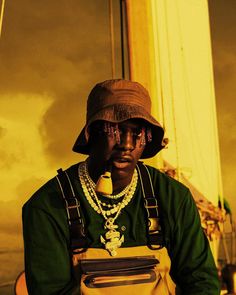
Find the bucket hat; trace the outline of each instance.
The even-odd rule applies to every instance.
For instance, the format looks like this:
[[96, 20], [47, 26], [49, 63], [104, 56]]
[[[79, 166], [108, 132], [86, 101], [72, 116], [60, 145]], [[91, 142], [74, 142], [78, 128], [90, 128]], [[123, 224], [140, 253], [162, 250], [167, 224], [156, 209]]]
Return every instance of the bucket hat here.
[[147, 143], [141, 157], [143, 159], [152, 157], [158, 153], [164, 146], [163, 142], [164, 130], [160, 123], [151, 115], [151, 100], [148, 92], [140, 83], [128, 80], [118, 79], [112, 79], [96, 84], [88, 96], [87, 105], [87, 110], [86, 123], [78, 137], [73, 147], [73, 151], [84, 154], [89, 154], [90, 147], [89, 146], [89, 126], [94, 122], [100, 120], [108, 121], [114, 123], [119, 123], [129, 119], [141, 119], [147, 122], [147, 125], [152, 129], [152, 141]]

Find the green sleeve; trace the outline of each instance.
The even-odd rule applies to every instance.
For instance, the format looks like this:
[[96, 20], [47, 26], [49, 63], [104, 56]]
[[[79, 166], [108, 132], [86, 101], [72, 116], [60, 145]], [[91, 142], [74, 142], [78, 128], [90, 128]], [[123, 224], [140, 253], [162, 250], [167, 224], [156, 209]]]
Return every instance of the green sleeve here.
[[198, 211], [194, 201], [189, 191], [184, 196], [176, 214], [175, 224], [173, 226], [171, 258], [172, 262], [171, 274], [179, 287], [181, 288], [181, 294], [190, 295], [213, 295], [220, 294], [220, 290], [219, 281], [216, 268], [209, 245], [208, 241], [201, 227], [200, 219]]
[[[68, 243], [69, 234], [66, 228], [66, 214], [62, 208], [63, 204], [58, 203], [58, 197], [53, 195], [48, 198], [48, 192], [45, 191], [38, 194], [35, 198], [24, 205], [23, 210], [23, 229], [25, 252], [25, 267], [27, 286], [29, 294], [34, 295], [41, 294], [45, 295], [54, 294], [74, 294], [75, 284], [76, 284], [73, 278], [71, 266], [71, 260]], [[48, 207], [55, 205], [57, 207], [54, 211], [59, 213], [48, 212]], [[41, 201], [37, 203], [37, 198]], [[57, 202], [52, 201], [57, 199]]]

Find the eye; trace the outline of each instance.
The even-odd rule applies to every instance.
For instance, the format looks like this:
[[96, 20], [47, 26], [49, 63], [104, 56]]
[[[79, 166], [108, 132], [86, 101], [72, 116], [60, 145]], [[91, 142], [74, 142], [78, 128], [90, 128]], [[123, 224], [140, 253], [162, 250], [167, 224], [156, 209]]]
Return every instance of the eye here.
[[142, 129], [143, 128], [139, 127], [133, 130], [133, 136], [134, 136], [138, 139], [142, 137]]
[[134, 135], [139, 138], [142, 136], [142, 129], [138, 129], [135, 133], [134, 131]]
[[117, 134], [122, 135], [124, 132], [125, 131], [120, 128], [115, 128], [114, 132], [115, 136]]

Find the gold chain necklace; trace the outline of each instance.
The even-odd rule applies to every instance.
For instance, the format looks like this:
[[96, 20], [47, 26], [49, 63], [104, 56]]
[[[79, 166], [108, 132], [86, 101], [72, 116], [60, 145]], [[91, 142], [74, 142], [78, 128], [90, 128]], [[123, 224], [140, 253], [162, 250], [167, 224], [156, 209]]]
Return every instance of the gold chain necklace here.
[[[129, 185], [127, 185], [122, 191], [117, 194], [113, 195], [103, 195], [103, 197], [110, 199], [116, 200], [120, 198], [125, 195], [128, 191], [129, 189]], [[88, 172], [88, 167], [87, 160], [85, 161], [86, 167], [85, 171], [86, 177], [87, 179], [90, 184], [90, 186], [92, 186], [95, 190], [96, 185], [91, 178]]]
[[[97, 195], [93, 186], [91, 186], [91, 182], [88, 177], [87, 162], [82, 162], [79, 166], [79, 177], [82, 188], [85, 196], [87, 200], [90, 205], [97, 213], [102, 215], [105, 220], [104, 228], [108, 230], [105, 235], [105, 239], [101, 234], [100, 238], [101, 242], [105, 245], [105, 249], [107, 249], [112, 257], [117, 254], [117, 250], [121, 245], [124, 241], [124, 236], [120, 234], [120, 232], [116, 230], [118, 227], [118, 225], [114, 224], [115, 221], [124, 207], [127, 206], [133, 197], [137, 186], [138, 176], [136, 169], [135, 170], [131, 182], [128, 186], [129, 188], [124, 196], [123, 200], [113, 207], [112, 209], [106, 210], [102, 208], [102, 204]], [[116, 214], [112, 217], [110, 216]]]

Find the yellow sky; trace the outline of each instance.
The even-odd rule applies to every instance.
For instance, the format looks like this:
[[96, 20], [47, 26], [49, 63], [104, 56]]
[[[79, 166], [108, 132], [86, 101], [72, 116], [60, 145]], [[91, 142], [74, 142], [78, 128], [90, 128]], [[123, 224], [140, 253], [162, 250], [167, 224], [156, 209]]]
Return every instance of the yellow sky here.
[[217, 109], [218, 125], [220, 145], [221, 161], [223, 185], [225, 198], [228, 200], [233, 210], [233, 213], [236, 214], [235, 188], [236, 170], [236, 155], [235, 151], [236, 145], [236, 102], [235, 98], [236, 88], [236, 20], [236, 0], [230, 0], [226, 1], [222, 0], [217, 1], [213, 0], [209, 0], [210, 18], [212, 41], [213, 62], [214, 68], [215, 89]]
[[[81, 160], [82, 156], [72, 153], [71, 149], [76, 137], [83, 126], [85, 118], [85, 102], [89, 90], [95, 82], [111, 78], [111, 68], [107, 66], [110, 62], [110, 56], [108, 22], [108, 9], [107, 2], [103, 0], [89, 1], [37, 1], [23, 0], [21, 1], [6, 1], [2, 36], [0, 42], [0, 183], [1, 190], [0, 201], [0, 208], [5, 212], [11, 203], [11, 210], [17, 213], [19, 218], [21, 205], [40, 185], [56, 173], [56, 169], [61, 167], [65, 168], [71, 163]], [[229, 30], [223, 31], [222, 24], [229, 24], [230, 15], [236, 15], [236, 4], [225, 8], [235, 12], [229, 15], [221, 13], [220, 0], [217, 7], [212, 5], [211, 16], [215, 18], [212, 22], [213, 49], [215, 72], [215, 78], [218, 112], [223, 177], [225, 195], [231, 201], [236, 213], [236, 205], [233, 200], [234, 194], [234, 184], [232, 180], [235, 175], [236, 157], [234, 153], [236, 128], [234, 107], [235, 105], [234, 96], [236, 84], [235, 78], [236, 68], [235, 32]], [[7, 219], [3, 219], [0, 225], [7, 224]]]
[[49, 97], [25, 93], [13, 95], [2, 95], [0, 102], [0, 118], [1, 134], [0, 138], [1, 142], [0, 155], [1, 162], [0, 182], [2, 201], [10, 200], [19, 197], [17, 189], [25, 181], [32, 180], [32, 186], [36, 178], [44, 176], [45, 179], [50, 176], [48, 165], [44, 155], [42, 140], [39, 130], [43, 115], [49, 107], [52, 100]]
[[[83, 0], [61, 1], [37, 1], [23, 0], [19, 1], [6, 1], [3, 26], [0, 42], [0, 165], [0, 213], [1, 217], [0, 229], [11, 228], [19, 228], [21, 211], [21, 207], [24, 201], [28, 199], [37, 188], [55, 174], [59, 167], [65, 168], [69, 165], [84, 158], [83, 156], [76, 154], [71, 151], [74, 142], [85, 121], [85, 104], [88, 92], [97, 81], [104, 80], [111, 77], [110, 54], [110, 38], [108, 26], [108, 2], [102, 0], [90, 1]], [[120, 44], [119, 39], [115, 37], [115, 47], [118, 54]], [[121, 66], [117, 63], [117, 72]], [[114, 18], [115, 23], [119, 20]]]

